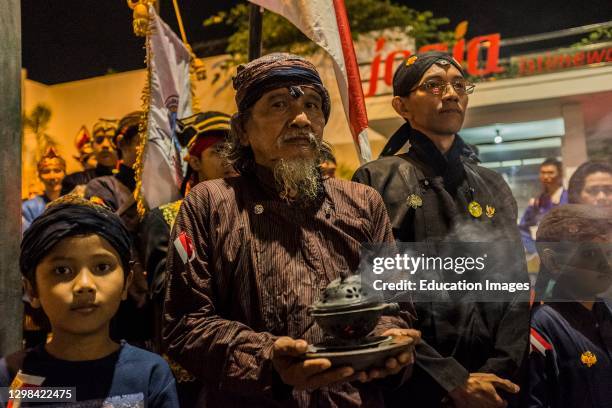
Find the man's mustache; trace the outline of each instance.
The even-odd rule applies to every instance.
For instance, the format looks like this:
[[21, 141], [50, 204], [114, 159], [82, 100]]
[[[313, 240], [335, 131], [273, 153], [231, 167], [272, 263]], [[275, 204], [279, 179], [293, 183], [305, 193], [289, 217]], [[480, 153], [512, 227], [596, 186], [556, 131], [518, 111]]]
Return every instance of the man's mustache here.
[[277, 143], [278, 147], [282, 147], [285, 143], [290, 143], [295, 140], [302, 139], [307, 139], [312, 148], [320, 147], [320, 143], [312, 131], [296, 131], [288, 133], [284, 134], [277, 139]]

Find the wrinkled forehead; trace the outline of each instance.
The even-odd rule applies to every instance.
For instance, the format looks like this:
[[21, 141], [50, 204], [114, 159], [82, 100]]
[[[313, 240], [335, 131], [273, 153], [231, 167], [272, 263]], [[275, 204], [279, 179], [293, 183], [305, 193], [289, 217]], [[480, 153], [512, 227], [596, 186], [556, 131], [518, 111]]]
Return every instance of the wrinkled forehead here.
[[599, 172], [590, 173], [585, 179], [585, 184], [594, 185], [596, 184], [601, 185], [608, 185], [612, 184], [612, 173], [602, 172], [597, 171]]
[[299, 85], [285, 86], [272, 89], [266, 92], [261, 96], [260, 100], [264, 100], [273, 98], [278, 97], [290, 97], [294, 99], [298, 99], [304, 97], [314, 98], [320, 101], [322, 98], [319, 92], [315, 87], [316, 86], [305, 84], [307, 85]]

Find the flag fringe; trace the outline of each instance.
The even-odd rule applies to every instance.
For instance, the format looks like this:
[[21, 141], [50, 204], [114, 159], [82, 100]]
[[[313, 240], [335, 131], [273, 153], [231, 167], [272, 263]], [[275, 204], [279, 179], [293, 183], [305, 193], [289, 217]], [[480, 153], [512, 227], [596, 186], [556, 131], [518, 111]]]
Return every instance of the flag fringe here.
[[151, 42], [150, 37], [153, 30], [153, 23], [150, 19], [145, 42], [146, 56], [145, 60], [146, 64], [146, 81], [141, 94], [141, 114], [138, 133], [139, 131], [140, 142], [137, 148], [137, 157], [134, 165], [136, 185], [134, 195], [137, 205], [137, 211], [140, 219], [143, 219], [148, 209], [142, 190], [142, 175], [144, 168], [144, 157], [146, 150], [148, 135], [148, 128], [149, 110], [151, 98], [151, 82], [152, 70], [151, 63], [152, 57]]

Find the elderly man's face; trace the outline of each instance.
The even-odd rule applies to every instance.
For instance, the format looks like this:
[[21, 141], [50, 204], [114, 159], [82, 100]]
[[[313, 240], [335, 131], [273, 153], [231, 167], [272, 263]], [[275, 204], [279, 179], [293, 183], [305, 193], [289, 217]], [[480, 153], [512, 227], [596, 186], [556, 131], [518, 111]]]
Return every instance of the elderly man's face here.
[[[468, 102], [468, 95], [464, 93], [457, 93], [452, 84], [458, 81], [465, 81], [459, 70], [452, 65], [440, 66], [434, 63], [424, 74], [419, 83], [407, 97], [395, 97], [393, 104], [396, 111], [403, 117], [409, 121], [412, 127], [425, 133], [433, 133], [439, 135], [455, 135], [462, 127]], [[447, 82], [446, 88], [440, 95], [433, 94], [426, 88], [430, 83]]]
[[322, 107], [322, 98], [313, 88], [302, 86], [303, 95], [296, 98], [292, 96], [287, 88], [280, 88], [265, 93], [254, 105], [245, 126], [242, 143], [251, 146], [257, 163], [271, 169], [281, 159], [288, 160], [302, 158], [306, 159], [313, 158], [317, 155], [322, 138], [325, 124], [325, 119]]

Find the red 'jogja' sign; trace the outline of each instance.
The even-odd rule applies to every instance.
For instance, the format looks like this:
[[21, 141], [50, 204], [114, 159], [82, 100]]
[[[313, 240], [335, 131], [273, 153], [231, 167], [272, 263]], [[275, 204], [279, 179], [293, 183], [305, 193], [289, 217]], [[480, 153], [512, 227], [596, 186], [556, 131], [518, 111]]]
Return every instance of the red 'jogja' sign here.
[[[461, 64], [465, 66], [464, 62], [467, 48], [467, 63], [466, 70], [468, 74], [475, 76], [481, 76], [503, 72], [504, 68], [499, 66], [500, 34], [498, 33], [475, 37], [466, 43], [464, 36], [467, 29], [467, 22], [462, 22], [457, 27], [455, 31], [456, 42], [452, 50], [453, 57]], [[396, 58], [400, 57], [404, 59], [412, 54], [410, 50], [396, 50], [391, 52], [384, 56], [380, 54], [387, 40], [383, 37], [377, 40], [375, 47], [375, 56], [371, 63], [369, 83], [368, 89], [364, 91], [366, 97], [370, 97], [376, 95], [378, 81], [380, 77], [380, 65], [384, 59], [384, 82], [391, 87], [394, 70], [394, 62]], [[449, 52], [449, 45], [445, 43], [438, 43], [426, 45], [420, 48], [418, 52], [422, 52], [436, 50]], [[479, 65], [479, 54], [481, 49], [485, 49], [487, 53], [486, 63], [482, 66]]]

